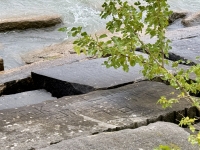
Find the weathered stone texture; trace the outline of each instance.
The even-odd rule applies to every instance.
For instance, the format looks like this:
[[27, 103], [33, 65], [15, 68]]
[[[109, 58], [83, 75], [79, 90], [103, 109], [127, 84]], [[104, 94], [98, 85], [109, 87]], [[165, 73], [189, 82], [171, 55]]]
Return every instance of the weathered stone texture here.
[[[105, 131], [115, 131], [128, 128], [136, 128], [157, 121], [169, 121], [173, 122], [180, 118], [176, 112], [181, 112], [183, 116], [188, 112], [185, 108], [190, 108], [190, 104], [185, 100], [181, 100], [179, 104], [175, 104], [172, 108], [163, 110], [160, 105], [155, 105], [160, 96], [165, 95], [169, 98], [172, 97], [171, 92], [176, 92], [173, 88], [162, 83], [148, 81], [144, 81], [114, 89], [97, 91], [82, 95], [76, 96], [68, 96], [52, 101], [46, 101], [42, 103], [15, 109], [0, 110], [0, 149], [2, 150], [14, 148], [16, 150], [29, 149], [32, 147], [36, 148], [36, 149], [49, 146], [50, 143], [55, 143], [65, 139], [65, 140], [80, 136], [89, 135]], [[192, 113], [193, 116], [197, 116], [195, 109]], [[14, 146], [13, 143], [17, 143]]]
[[188, 138], [189, 134], [188, 132], [174, 124], [170, 123], [162, 122], [157, 122], [134, 130], [128, 129], [121, 131], [109, 133], [102, 133], [97, 135], [85, 136], [63, 141], [55, 145], [50, 146], [46, 148], [42, 148], [41, 150], [152, 150], [159, 146], [160, 145], [166, 145], [176, 148], [174, 147], [179, 148], [183, 150], [198, 150], [198, 145], [194, 146], [188, 142], [187, 138]]

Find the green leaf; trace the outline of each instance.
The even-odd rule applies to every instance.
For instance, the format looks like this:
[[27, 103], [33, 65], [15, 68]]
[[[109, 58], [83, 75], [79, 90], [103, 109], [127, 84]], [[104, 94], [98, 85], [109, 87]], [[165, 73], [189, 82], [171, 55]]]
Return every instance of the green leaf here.
[[107, 35], [105, 34], [103, 34], [98, 37], [101, 39], [107, 37]]
[[67, 27], [61, 27], [63, 28], [59, 28], [58, 31], [65, 32], [67, 31]]
[[74, 27], [70, 30], [72, 31], [76, 31], [77, 29], [77, 27]]
[[81, 47], [77, 45], [75, 45], [74, 48], [75, 52], [79, 55], [80, 55], [81, 49]]
[[85, 32], [81, 33], [81, 36], [85, 36], [89, 35]]

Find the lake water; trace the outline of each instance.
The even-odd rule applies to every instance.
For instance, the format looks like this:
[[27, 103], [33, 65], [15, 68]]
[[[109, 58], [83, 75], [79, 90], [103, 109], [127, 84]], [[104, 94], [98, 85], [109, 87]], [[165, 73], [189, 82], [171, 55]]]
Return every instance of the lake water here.
[[[99, 14], [101, 10], [101, 6], [104, 0], [97, 0], [99, 1], [91, 0], [16, 0], [0, 0], [0, 19], [10, 17], [23, 15], [38, 14], [46, 14], [57, 13], [62, 15], [64, 22], [64, 26], [70, 27], [75, 26], [83, 26], [86, 30], [91, 31], [97, 31], [101, 29], [105, 26], [106, 21], [100, 19]], [[4, 33], [0, 33], [0, 57], [4, 58], [5, 65], [5, 69], [9, 69], [17, 67], [24, 65], [24, 63], [21, 59], [21, 55], [29, 51], [38, 49], [39, 48], [63, 41], [66, 36], [65, 33], [60, 33], [56, 30], [61, 26], [54, 28], [50, 28], [46, 30], [33, 30], [12, 32]], [[184, 10], [192, 12], [200, 11], [200, 0], [168, 0], [172, 10]], [[129, 0], [130, 3], [132, 3], [136, 0]]]

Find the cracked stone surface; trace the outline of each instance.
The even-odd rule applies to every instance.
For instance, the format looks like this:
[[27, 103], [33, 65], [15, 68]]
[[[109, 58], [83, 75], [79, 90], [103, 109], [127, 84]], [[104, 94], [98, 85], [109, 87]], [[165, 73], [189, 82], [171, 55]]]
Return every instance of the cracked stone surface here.
[[0, 110], [0, 149], [4, 150], [13, 148], [17, 150], [35, 148], [43, 148], [58, 142], [80, 136], [95, 134], [100, 132], [120, 130], [128, 128], [136, 128], [157, 121], [165, 121], [174, 122], [181, 119], [182, 115], [188, 115], [192, 117], [198, 116], [196, 109], [192, 107], [190, 109], [190, 104], [185, 100], [181, 100], [180, 103], [175, 105], [170, 109], [163, 110], [160, 105], [155, 105], [160, 96], [165, 95], [168, 97], [176, 96], [169, 93], [173, 92], [178, 93], [174, 89], [164, 84], [159, 82], [144, 81], [142, 82], [136, 83], [124, 86], [119, 88], [107, 90], [100, 90], [77, 96], [68, 96], [52, 101], [48, 101], [38, 104], [14, 109]]
[[95, 150], [131, 150], [148, 150], [146, 149], [152, 150], [160, 145], [167, 145], [171, 146], [178, 147], [181, 149], [188, 150], [198, 150], [198, 145], [194, 146], [189, 143], [188, 140], [189, 133], [185, 131], [177, 125], [171, 123], [161, 122], [157, 122], [151, 124], [147, 126], [145, 126], [135, 129], [128, 129], [120, 131], [103, 133], [96, 135], [85, 136], [63, 141], [57, 144], [50, 146], [49, 147], [40, 149], [41, 150]]

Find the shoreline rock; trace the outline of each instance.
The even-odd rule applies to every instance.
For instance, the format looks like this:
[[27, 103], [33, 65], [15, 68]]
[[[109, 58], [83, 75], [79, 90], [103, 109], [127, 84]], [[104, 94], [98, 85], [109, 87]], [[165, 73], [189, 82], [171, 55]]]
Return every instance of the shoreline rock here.
[[[196, 55], [194, 54], [198, 54], [198, 43], [200, 35], [200, 26], [194, 26], [196, 27], [180, 28], [176, 29], [172, 31], [172, 30], [167, 31], [166, 35], [172, 42], [173, 48], [176, 49], [178, 48], [178, 50], [174, 50], [172, 55], [176, 55], [177, 60], [185, 58], [185, 60], [189, 60], [195, 63], [196, 63], [200, 62], [196, 60]], [[41, 49], [29, 52], [21, 56], [23, 61], [27, 64], [33, 64], [31, 63], [46, 61], [53, 60], [65, 57], [71, 57], [76, 54], [74, 51], [73, 47], [73, 43], [70, 41], [62, 41], [64, 42], [55, 44], [42, 48]], [[155, 39], [149, 39], [148, 36], [143, 36], [143, 40], [150, 43], [154, 42]], [[184, 44], [186, 40], [186, 43], [190, 41], [194, 43], [193, 44], [189, 46], [190, 45]], [[109, 39], [112, 35], [108, 33], [107, 33]], [[117, 36], [122, 36], [119, 34], [114, 34]], [[185, 55], [182, 55], [187, 53], [191, 53], [184, 56]], [[106, 33], [106, 30], [101, 32]], [[176, 44], [179, 43], [178, 45]]]
[[194, 14], [190, 15], [186, 18], [182, 20], [182, 24], [187, 27], [195, 26], [200, 25], [200, 12], [195, 12], [197, 13], [192, 13]]
[[13, 18], [8, 18], [0, 19], [0, 32], [4, 32], [14, 30], [22, 30], [32, 28], [42, 28], [54, 26], [58, 24], [62, 23], [62, 19], [60, 15], [54, 14], [52, 15], [34, 15], [22, 16]]
[[181, 19], [185, 17], [190, 13], [186, 11], [174, 11], [169, 18], [168, 22], [169, 20], [169, 24], [171, 24], [176, 21], [176, 20]]
[[34, 51], [29, 52], [21, 56], [22, 60], [27, 64], [31, 64], [37, 62], [52, 60], [57, 59], [64, 57], [69, 57], [74, 54], [73, 45], [72, 43], [65, 41], [60, 43], [59, 43], [48, 46], [44, 48], [39, 49]]

